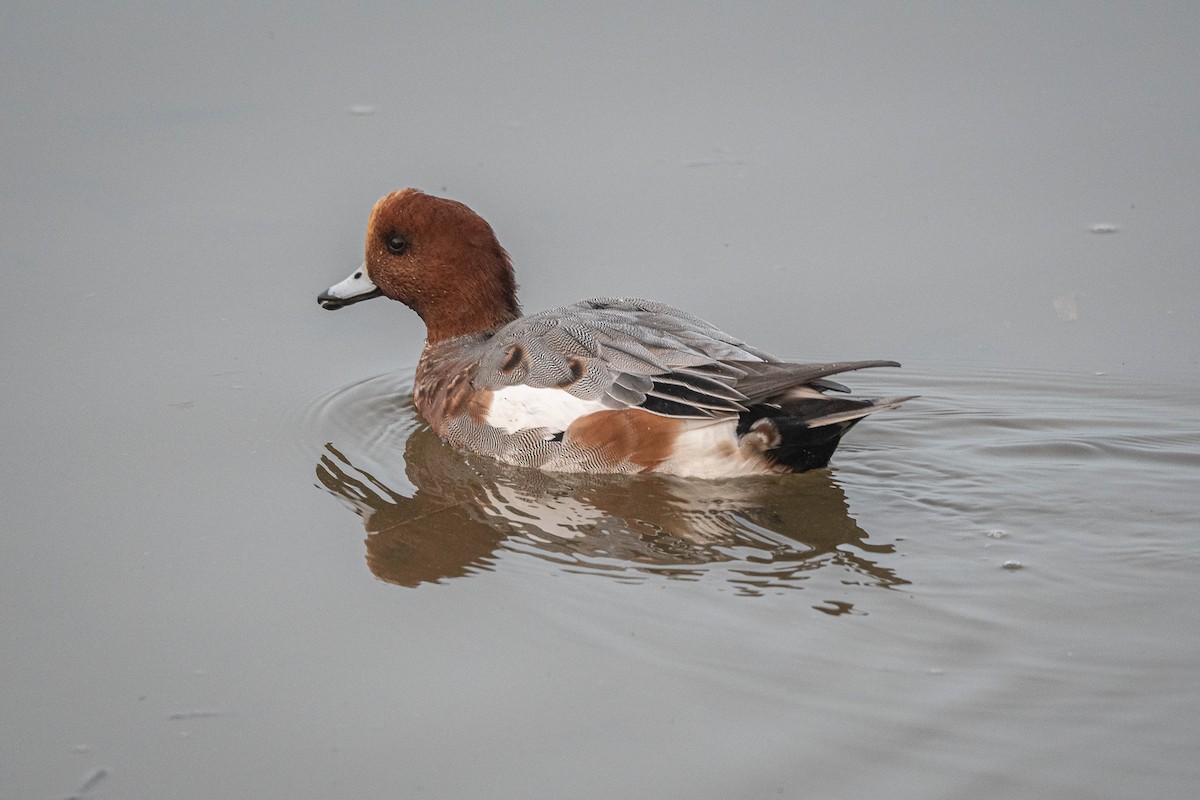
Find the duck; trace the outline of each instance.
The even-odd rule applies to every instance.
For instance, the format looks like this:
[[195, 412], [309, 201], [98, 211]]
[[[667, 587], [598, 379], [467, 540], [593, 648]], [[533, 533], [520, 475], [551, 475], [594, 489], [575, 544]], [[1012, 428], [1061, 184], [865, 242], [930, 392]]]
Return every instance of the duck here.
[[546, 471], [605, 474], [652, 473], [707, 479], [809, 471], [827, 467], [844, 434], [868, 415], [896, 407], [913, 397], [857, 398], [830, 376], [867, 368], [901, 366], [890, 360], [801, 363], [779, 359], [691, 314], [664, 303], [632, 297], [599, 297], [523, 316], [512, 261], [489, 224], [465, 204], [410, 188], [391, 192], [377, 201], [368, 218], [364, 261], [351, 275], [318, 294], [319, 305], [333, 311], [379, 296], [402, 302], [420, 316], [428, 334], [414, 375], [413, 404], [428, 425], [448, 445], [513, 465]]

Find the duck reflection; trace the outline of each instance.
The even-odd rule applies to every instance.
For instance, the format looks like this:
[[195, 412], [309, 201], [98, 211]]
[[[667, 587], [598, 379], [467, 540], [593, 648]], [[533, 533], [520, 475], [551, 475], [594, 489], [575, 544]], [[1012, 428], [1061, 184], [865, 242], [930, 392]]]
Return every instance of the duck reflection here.
[[[698, 580], [716, 575], [745, 595], [800, 585], [815, 569], [836, 565], [852, 574], [851, 582], [887, 587], [908, 583], [870, 557], [893, 552], [891, 544], [873, 544], [849, 514], [845, 495], [828, 472], [715, 481], [701, 481], [655, 476], [564, 475], [517, 468], [450, 449], [424, 426], [415, 428], [406, 441], [404, 459], [407, 480], [386, 478], [355, 466], [347, 455], [328, 443], [315, 470], [322, 487], [350, 504], [364, 520], [368, 568], [381, 580], [410, 588], [487, 571], [504, 551], [520, 552], [559, 564], [564, 569], [638, 581], [657, 577]], [[851, 610], [848, 603], [818, 608], [834, 615]]]

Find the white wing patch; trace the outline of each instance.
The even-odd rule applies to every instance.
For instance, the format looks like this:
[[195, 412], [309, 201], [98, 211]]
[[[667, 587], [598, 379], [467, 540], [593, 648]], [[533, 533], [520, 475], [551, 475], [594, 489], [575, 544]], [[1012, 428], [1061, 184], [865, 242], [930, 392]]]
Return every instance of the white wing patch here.
[[526, 429], [544, 427], [556, 432], [565, 431], [573, 421], [588, 414], [609, 409], [598, 401], [580, 399], [561, 389], [547, 388], [537, 388], [525, 385], [517, 385], [495, 390], [485, 422], [510, 434]]

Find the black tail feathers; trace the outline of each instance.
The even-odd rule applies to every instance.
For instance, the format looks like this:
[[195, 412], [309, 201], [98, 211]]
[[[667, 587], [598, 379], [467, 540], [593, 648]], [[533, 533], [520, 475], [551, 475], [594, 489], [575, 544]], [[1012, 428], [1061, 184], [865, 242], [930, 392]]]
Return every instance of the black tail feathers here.
[[872, 413], [894, 407], [911, 398], [890, 398], [874, 400], [826, 397], [810, 397], [789, 400], [780, 405], [754, 405], [739, 416], [738, 433], [739, 437], [748, 432], [755, 423], [763, 419], [768, 419], [779, 435], [779, 443], [765, 454], [777, 464], [796, 472], [822, 468], [827, 466], [843, 435], [863, 418]]

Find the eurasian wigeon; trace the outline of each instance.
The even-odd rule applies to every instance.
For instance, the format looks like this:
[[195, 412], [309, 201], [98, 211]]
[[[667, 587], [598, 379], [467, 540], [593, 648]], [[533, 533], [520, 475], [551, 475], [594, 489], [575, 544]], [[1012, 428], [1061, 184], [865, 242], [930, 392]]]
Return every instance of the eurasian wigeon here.
[[427, 327], [427, 340], [414, 377], [414, 405], [436, 433], [449, 444], [512, 464], [554, 471], [606, 473], [653, 472], [708, 477], [803, 471], [826, 466], [843, 435], [862, 418], [912, 398], [856, 399], [826, 395], [849, 391], [828, 376], [853, 370], [900, 364], [883, 360], [806, 364], [784, 362], [727, 334], [696, 317], [665, 304], [634, 298], [598, 298], [522, 317], [511, 262], [488, 223], [462, 203], [403, 188], [378, 200], [368, 222], [365, 260], [358, 270], [317, 297], [325, 309], [336, 309], [380, 295], [399, 300], [418, 313]]

